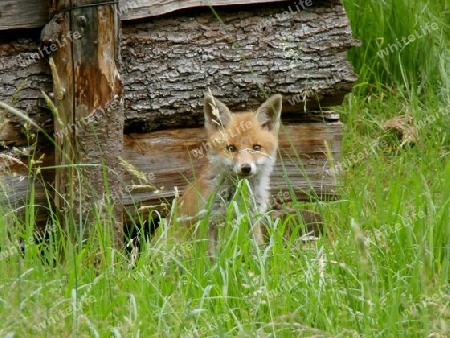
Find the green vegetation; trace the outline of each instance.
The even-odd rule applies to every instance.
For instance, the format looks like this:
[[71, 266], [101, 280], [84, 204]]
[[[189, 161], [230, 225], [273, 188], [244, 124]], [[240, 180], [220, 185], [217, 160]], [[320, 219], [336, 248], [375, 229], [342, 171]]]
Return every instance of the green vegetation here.
[[[195, 337], [218, 336], [317, 336], [444, 337], [450, 335], [450, 163], [449, 159], [450, 75], [450, 4], [447, 0], [407, 1], [346, 0], [345, 5], [355, 37], [363, 42], [363, 46], [350, 52], [349, 56], [360, 76], [355, 91], [338, 110], [345, 124], [343, 160], [353, 159], [342, 177], [341, 200], [318, 204], [327, 228], [333, 233], [305, 246], [282, 237], [286, 225], [281, 222], [272, 225], [270, 246], [261, 250], [249, 241], [246, 213], [239, 213], [240, 227], [225, 228], [220, 255], [213, 263], [205, 256], [206, 242], [173, 244], [163, 230], [150, 245], [145, 247], [135, 269], [130, 267], [127, 257], [111, 248], [99, 222], [97, 239], [78, 247], [60, 237], [60, 224], [55, 224], [48, 248], [32, 242], [34, 215], [32, 189], [26, 209], [25, 222], [17, 220], [10, 210], [0, 210], [4, 216], [0, 221], [0, 335], [12, 337], [39, 336], [96, 336], [105, 337], [170, 336]], [[418, 129], [414, 146], [402, 146], [381, 128], [385, 120], [403, 114], [411, 115]], [[380, 58], [379, 51], [427, 24], [436, 23], [439, 27], [400, 49]], [[23, 239], [24, 255], [19, 254], [18, 238]], [[52, 263], [60, 251], [64, 251], [65, 258]], [[374, 144], [389, 144], [371, 151]], [[356, 160], [367, 149], [370, 155]]]

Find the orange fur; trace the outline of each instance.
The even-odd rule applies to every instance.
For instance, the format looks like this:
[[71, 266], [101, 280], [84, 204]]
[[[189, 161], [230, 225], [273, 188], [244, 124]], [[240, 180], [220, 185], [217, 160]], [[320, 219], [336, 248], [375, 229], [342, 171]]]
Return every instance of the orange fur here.
[[[197, 221], [202, 217], [201, 212], [206, 206], [209, 196], [214, 193], [213, 198], [224, 208], [223, 202], [229, 201], [233, 192], [232, 188], [239, 179], [248, 179], [256, 204], [256, 208], [259, 213], [263, 213], [267, 210], [270, 184], [270, 177], [275, 161], [278, 144], [279, 119], [281, 112], [281, 95], [274, 95], [269, 99], [254, 112], [231, 113], [225, 105], [211, 96], [205, 96], [205, 127], [208, 133], [208, 163], [201, 172], [198, 180], [186, 190], [178, 205], [178, 215], [184, 224], [189, 226]], [[263, 241], [261, 226], [254, 226], [254, 239], [261, 245]], [[215, 229], [210, 229], [212, 241], [216, 235]]]

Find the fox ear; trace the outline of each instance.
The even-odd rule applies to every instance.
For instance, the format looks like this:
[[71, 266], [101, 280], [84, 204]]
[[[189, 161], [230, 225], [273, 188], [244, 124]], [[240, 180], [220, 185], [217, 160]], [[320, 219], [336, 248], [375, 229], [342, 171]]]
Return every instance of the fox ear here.
[[262, 128], [271, 131], [278, 130], [279, 126], [280, 117], [282, 108], [282, 94], [276, 94], [271, 97], [264, 102], [257, 110], [255, 116]]
[[221, 102], [217, 99], [210, 95], [205, 95], [204, 102], [204, 110], [205, 126], [208, 131], [212, 131], [220, 129], [225, 127], [229, 122], [231, 118], [231, 114], [229, 110], [226, 105]]

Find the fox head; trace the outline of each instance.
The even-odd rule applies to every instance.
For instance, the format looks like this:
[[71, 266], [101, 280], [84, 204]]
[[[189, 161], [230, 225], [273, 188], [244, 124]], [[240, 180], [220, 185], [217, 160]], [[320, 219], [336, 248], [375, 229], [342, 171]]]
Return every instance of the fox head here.
[[282, 96], [278, 93], [268, 99], [254, 112], [231, 113], [229, 109], [220, 101], [210, 95], [205, 96], [204, 107], [205, 127], [207, 131], [209, 148], [208, 157], [210, 162], [222, 166], [239, 177], [248, 177], [265, 172], [269, 174], [275, 162], [278, 145], [278, 135], [280, 124], [280, 118], [282, 106]]

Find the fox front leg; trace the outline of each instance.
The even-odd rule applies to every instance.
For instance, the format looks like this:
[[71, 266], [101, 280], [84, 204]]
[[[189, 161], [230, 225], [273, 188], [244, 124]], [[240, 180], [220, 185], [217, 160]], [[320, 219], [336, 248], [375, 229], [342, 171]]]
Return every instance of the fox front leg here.
[[216, 222], [209, 222], [208, 227], [208, 255], [210, 259], [214, 259], [216, 256], [216, 252], [218, 236], [218, 230], [217, 226], [218, 226]]
[[253, 235], [254, 239], [258, 246], [262, 246], [265, 244], [265, 240], [264, 235], [262, 222], [263, 221], [259, 220], [253, 225]]

